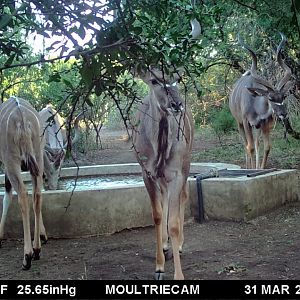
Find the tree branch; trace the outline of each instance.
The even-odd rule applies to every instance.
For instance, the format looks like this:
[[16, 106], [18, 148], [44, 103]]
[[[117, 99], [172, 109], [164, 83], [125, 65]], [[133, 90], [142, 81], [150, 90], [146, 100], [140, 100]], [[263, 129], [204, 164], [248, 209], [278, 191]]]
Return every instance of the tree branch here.
[[300, 38], [300, 27], [298, 22], [297, 11], [295, 0], [292, 0], [292, 5], [294, 12], [297, 25], [298, 33]]
[[250, 9], [258, 12], [258, 10], [254, 7], [252, 7], [239, 1], [240, 0], [234, 0], [235, 2], [242, 6], [246, 7]]
[[[3, 102], [5, 92], [14, 86], [19, 84], [24, 83], [24, 80], [20, 81], [17, 81], [13, 83], [8, 85], [7, 87], [2, 90], [0, 99], [0, 103], [4, 103]], [[35, 82], [38, 80], [26, 80], [26, 83]]]
[[20, 67], [29, 67], [42, 63], [52, 63], [58, 60], [59, 60], [72, 57], [81, 55], [82, 56], [86, 56], [93, 55], [98, 53], [103, 52], [109, 49], [120, 47], [124, 46], [122, 45], [127, 45], [132, 44], [134, 40], [132, 38], [125, 40], [121, 39], [118, 41], [112, 44], [99, 47], [99, 46], [95, 47], [94, 49], [88, 50], [81, 50], [83, 51], [77, 50], [72, 51], [68, 54], [64, 55], [54, 58], [50, 59], [41, 59], [36, 61], [11, 65], [7, 66], [0, 67], [0, 72], [6, 69], [10, 69]]
[[245, 71], [235, 60], [233, 63], [227, 62], [222, 61], [224, 62], [215, 62], [208, 65], [203, 69], [206, 71], [210, 68], [216, 65], [226, 65], [235, 69], [241, 72], [242, 73], [246, 72]]
[[[68, 30], [63, 27], [63, 24], [60, 24], [57, 20], [56, 22], [55, 18], [50, 18], [51, 22], [67, 37], [68, 37], [71, 42], [72, 42], [74, 46], [78, 46], [78, 42], [77, 41], [68, 31]], [[39, 10], [40, 10], [43, 14], [45, 10], [43, 5], [37, 1], [33, 1], [33, 2]], [[44, 4], [45, 6], [47, 2], [45, 2]], [[47, 5], [46, 8], [48, 8]], [[51, 16], [50, 14], [49, 16]]]

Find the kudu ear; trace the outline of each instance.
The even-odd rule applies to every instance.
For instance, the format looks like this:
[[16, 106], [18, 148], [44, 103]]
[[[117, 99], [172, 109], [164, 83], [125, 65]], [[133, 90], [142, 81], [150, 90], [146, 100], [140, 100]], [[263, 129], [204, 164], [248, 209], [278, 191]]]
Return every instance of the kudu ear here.
[[61, 164], [64, 159], [66, 152], [63, 148], [56, 156], [54, 161], [53, 165], [57, 171], [61, 166]]
[[146, 66], [140, 64], [138, 64], [132, 67], [131, 66], [130, 72], [133, 76], [139, 78], [145, 82], [145, 83], [149, 82], [151, 76], [151, 72], [149, 70], [153, 69], [152, 68], [150, 65], [149, 69], [144, 67]]
[[173, 78], [174, 80], [179, 82], [181, 80], [185, 73], [185, 69], [182, 67], [180, 67], [176, 69], [173, 74]]
[[253, 88], [247, 87], [248, 91], [254, 96], [266, 96], [270, 93], [268, 92], [270, 91], [262, 89], [258, 88]]
[[138, 73], [138, 77], [142, 80], [147, 84], [149, 83], [151, 77], [151, 73], [147, 70], [142, 70]]

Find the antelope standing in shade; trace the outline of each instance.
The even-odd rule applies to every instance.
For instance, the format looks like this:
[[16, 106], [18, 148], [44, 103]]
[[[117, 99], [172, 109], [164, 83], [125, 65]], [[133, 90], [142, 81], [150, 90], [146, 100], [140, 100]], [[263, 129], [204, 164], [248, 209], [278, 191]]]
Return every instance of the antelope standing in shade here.
[[[42, 134], [44, 138], [43, 160], [44, 164], [43, 170], [47, 181], [47, 185], [48, 189], [53, 190], [57, 189], [62, 164], [64, 160], [66, 151], [65, 150], [67, 146], [67, 134], [63, 125], [64, 121], [54, 108], [50, 105], [48, 105], [40, 111], [39, 114], [40, 125], [42, 126]], [[8, 211], [11, 201], [11, 197], [4, 196], [3, 203], [2, 214], [0, 226], [0, 243], [4, 236], [5, 225]], [[76, 118], [74, 122], [75, 135], [71, 141], [71, 145], [74, 145], [77, 141], [79, 137], [79, 122], [85, 114], [82, 111]], [[45, 231], [45, 227], [43, 223], [42, 217], [40, 219], [41, 235], [41, 239], [45, 244], [47, 241], [47, 236]], [[33, 109], [24, 99], [15, 98], [21, 105], [25, 104]], [[28, 170], [28, 166], [23, 164], [21, 168], [23, 172]], [[22, 107], [23, 115], [27, 112]]]
[[[275, 87], [268, 81], [257, 75], [257, 58], [255, 52], [239, 38], [239, 41], [243, 48], [247, 49], [252, 57], [252, 65], [250, 70], [245, 72], [241, 78], [236, 83], [231, 94], [229, 101], [229, 106], [232, 114], [237, 122], [239, 131], [244, 140], [246, 151], [246, 168], [265, 168], [270, 150], [270, 133], [274, 123], [274, 119], [278, 117], [283, 120], [286, 118], [287, 114], [283, 101], [286, 93], [290, 87], [291, 83], [289, 80], [291, 76], [291, 70], [284, 62], [281, 55], [281, 51], [286, 41], [286, 37], [281, 33], [281, 40], [276, 52], [276, 58], [278, 63], [284, 71], [284, 76]], [[259, 138], [262, 133], [264, 145], [264, 152], [261, 166], [259, 163]], [[256, 163], [254, 163], [254, 150], [256, 157]]]
[[180, 259], [184, 237], [183, 238], [184, 205], [188, 198], [188, 190], [187, 179], [189, 174], [192, 144], [193, 138], [193, 122], [190, 110], [180, 95], [177, 85], [179, 77], [168, 78], [161, 72], [157, 70], [152, 70], [145, 73], [140, 74], [141, 79], [150, 87], [150, 93], [143, 101], [138, 111], [137, 118], [138, 127], [133, 132], [133, 142], [136, 150], [137, 160], [142, 166], [144, 182], [151, 200], [152, 210], [152, 214], [155, 226], [157, 246], [156, 247], [156, 264], [155, 279], [163, 279], [165, 268], [165, 255], [169, 249], [168, 240], [170, 236], [172, 246], [175, 270], [174, 275], [174, 279], [184, 279], [182, 271]]
[[[42, 219], [42, 197], [41, 190], [43, 182], [43, 151], [45, 142], [43, 136], [43, 130], [39, 115], [33, 107], [26, 101], [20, 98], [12, 97], [0, 106], [0, 126], [1, 130], [0, 141], [0, 159], [3, 163], [5, 167], [5, 193], [3, 201], [3, 211], [0, 227], [0, 241], [3, 237], [5, 218], [2, 217], [7, 215], [8, 205], [12, 199], [12, 188], [16, 191], [22, 216], [24, 236], [24, 256], [22, 268], [26, 270], [30, 269], [32, 259], [39, 259], [41, 246], [40, 233], [46, 236], [45, 230]], [[30, 210], [27, 190], [21, 176], [21, 168], [25, 168], [29, 170], [32, 178], [33, 191], [32, 195], [33, 199], [33, 207], [35, 219], [35, 224], [33, 246], [31, 241], [30, 222]]]
[[[68, 139], [66, 128], [64, 126], [64, 121], [57, 111], [53, 107], [52, 105], [48, 105], [39, 112], [39, 113], [43, 126], [44, 134], [46, 143], [45, 147], [44, 156], [44, 170], [47, 181], [48, 187], [51, 191], [57, 189], [60, 173], [61, 168], [65, 157]], [[80, 136], [79, 122], [84, 116], [84, 112], [82, 112], [74, 119], [74, 126], [75, 134], [71, 141], [71, 146], [73, 146], [78, 140]]]

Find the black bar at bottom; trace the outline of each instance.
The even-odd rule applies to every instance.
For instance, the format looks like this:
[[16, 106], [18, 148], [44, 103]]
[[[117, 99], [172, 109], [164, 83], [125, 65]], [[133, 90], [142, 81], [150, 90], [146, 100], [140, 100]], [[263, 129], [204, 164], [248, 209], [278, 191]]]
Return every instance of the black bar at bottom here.
[[277, 281], [261, 280], [257, 281], [253, 280], [210, 280], [188, 281], [165, 281], [161, 282], [151, 281], [98, 281], [94, 280], [70, 281], [65, 280], [49, 281], [25, 281], [5, 280], [0, 282], [0, 299], [293, 299], [300, 298], [300, 281], [275, 280]]

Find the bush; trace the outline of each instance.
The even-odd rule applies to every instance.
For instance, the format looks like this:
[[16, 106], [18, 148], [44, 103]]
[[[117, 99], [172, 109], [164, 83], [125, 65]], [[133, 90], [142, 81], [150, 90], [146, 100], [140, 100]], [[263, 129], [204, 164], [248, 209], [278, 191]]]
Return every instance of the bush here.
[[105, 122], [105, 126], [110, 129], [112, 130], [116, 130], [123, 129], [124, 127], [124, 122], [121, 115], [119, 111], [115, 106], [109, 113], [107, 120], [107, 122]]
[[220, 140], [223, 135], [231, 132], [235, 130], [236, 130], [236, 123], [229, 109], [228, 105], [224, 104], [225, 105], [212, 109], [209, 113], [209, 122], [211, 127]]

